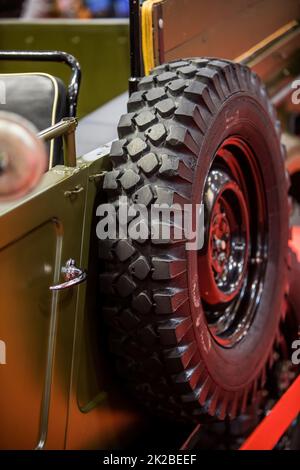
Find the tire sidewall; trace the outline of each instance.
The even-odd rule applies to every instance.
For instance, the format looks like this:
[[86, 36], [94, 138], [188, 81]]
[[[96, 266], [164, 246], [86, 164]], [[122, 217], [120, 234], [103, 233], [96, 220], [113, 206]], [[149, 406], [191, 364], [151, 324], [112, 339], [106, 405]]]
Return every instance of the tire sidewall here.
[[288, 239], [288, 218], [287, 189], [284, 164], [279, 140], [274, 127], [274, 123], [269, 114], [257, 98], [248, 93], [238, 92], [227, 99], [210, 125], [201, 147], [192, 190], [192, 203], [196, 204], [202, 201], [206, 178], [216, 151], [225, 139], [233, 135], [239, 135], [252, 149], [257, 158], [264, 185], [267, 207], [268, 245], [268, 256], [262, 296], [252, 323], [244, 338], [230, 348], [225, 348], [218, 344], [210, 334], [200, 300], [198, 267], [197, 266], [197, 252], [187, 250], [188, 270], [188, 284], [194, 331], [204, 363], [213, 379], [225, 389], [232, 390], [239, 390], [254, 380], [267, 360], [270, 353], [283, 309], [286, 285], [286, 262]]

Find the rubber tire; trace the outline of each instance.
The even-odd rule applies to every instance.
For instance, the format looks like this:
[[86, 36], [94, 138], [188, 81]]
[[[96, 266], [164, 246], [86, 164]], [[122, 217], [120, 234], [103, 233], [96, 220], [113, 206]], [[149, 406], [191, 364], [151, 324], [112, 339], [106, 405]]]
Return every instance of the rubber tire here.
[[170, 414], [179, 418], [199, 419], [201, 415], [233, 418], [247, 407], [263, 386], [267, 367], [273, 363], [273, 349], [281, 317], [284, 313], [287, 282], [288, 210], [287, 196], [288, 186], [284, 165], [284, 151], [280, 143], [280, 129], [273, 106], [269, 102], [265, 88], [256, 74], [246, 67], [229, 61], [203, 58], [179, 61], [157, 67], [150, 75], [140, 80], [137, 91], [130, 96], [128, 103], [128, 113], [121, 117], [118, 127], [119, 140], [112, 144], [110, 155], [113, 170], [105, 175], [103, 186], [109, 201], [118, 206], [118, 196], [125, 195], [132, 201], [146, 204], [199, 202], [212, 159], [216, 150], [225, 138], [233, 134], [241, 134], [257, 155], [265, 187], [268, 212], [269, 248], [263, 295], [252, 325], [246, 336], [232, 348], [223, 348], [211, 338], [199, 297], [197, 268], [194, 253], [185, 251], [184, 244], [158, 245], [148, 240], [142, 244], [130, 239], [101, 241], [99, 252], [104, 270], [99, 279], [104, 304], [103, 313], [109, 326], [111, 349], [116, 356], [119, 373], [138, 399], [153, 410]]

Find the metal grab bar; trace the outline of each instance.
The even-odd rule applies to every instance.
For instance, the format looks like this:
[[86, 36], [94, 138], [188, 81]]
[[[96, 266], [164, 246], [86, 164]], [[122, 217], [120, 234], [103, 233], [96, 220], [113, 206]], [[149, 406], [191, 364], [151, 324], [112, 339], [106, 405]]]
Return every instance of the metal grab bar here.
[[29, 61], [52, 62], [58, 62], [66, 64], [70, 67], [72, 72], [70, 81], [68, 87], [68, 117], [76, 117], [77, 104], [81, 80], [81, 69], [78, 60], [71, 54], [61, 51], [6, 51], [0, 50], [0, 60], [15, 61]]
[[69, 118], [65, 118], [51, 127], [47, 128], [42, 131], [38, 133], [38, 137], [46, 142], [61, 136], [63, 137], [65, 150], [64, 155], [65, 156], [64, 161], [65, 165], [71, 167], [76, 167], [76, 155], [75, 132], [78, 123], [76, 118], [72, 117]]

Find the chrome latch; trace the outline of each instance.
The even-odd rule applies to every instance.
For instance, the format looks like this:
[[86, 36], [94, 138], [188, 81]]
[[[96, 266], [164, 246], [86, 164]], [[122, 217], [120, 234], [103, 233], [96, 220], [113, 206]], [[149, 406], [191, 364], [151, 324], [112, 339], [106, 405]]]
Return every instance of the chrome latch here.
[[84, 270], [76, 267], [75, 260], [70, 258], [62, 268], [61, 271], [63, 275], [65, 282], [49, 287], [50, 290], [54, 291], [67, 289], [79, 284], [83, 283], [87, 278], [87, 272]]

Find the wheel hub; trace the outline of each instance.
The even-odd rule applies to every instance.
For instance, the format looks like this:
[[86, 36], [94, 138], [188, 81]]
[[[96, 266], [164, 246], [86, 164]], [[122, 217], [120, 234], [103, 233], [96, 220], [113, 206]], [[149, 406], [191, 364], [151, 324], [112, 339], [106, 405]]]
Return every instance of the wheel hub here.
[[242, 192], [234, 180], [222, 170], [212, 170], [207, 180], [205, 192], [206, 223], [208, 227], [206, 235], [206, 252], [200, 258], [201, 269], [205, 269], [207, 273], [205, 281], [201, 283], [201, 296], [208, 304], [215, 305], [228, 302], [238, 294], [245, 274], [248, 256], [249, 230], [248, 212]]
[[239, 138], [234, 137], [225, 141], [217, 151], [208, 175], [205, 186], [203, 199], [205, 212], [205, 227], [204, 246], [198, 253], [198, 263], [199, 289], [209, 327], [215, 339], [223, 345], [230, 346], [244, 335], [249, 327], [255, 313], [256, 307], [262, 288], [266, 257], [266, 216], [264, 195], [258, 168], [255, 162], [255, 157], [249, 147]]
[[225, 212], [218, 203], [214, 210], [212, 221], [211, 245], [212, 259], [212, 265], [214, 270], [221, 278], [224, 273], [226, 261], [230, 254], [230, 226]]

